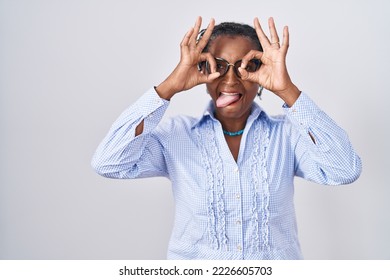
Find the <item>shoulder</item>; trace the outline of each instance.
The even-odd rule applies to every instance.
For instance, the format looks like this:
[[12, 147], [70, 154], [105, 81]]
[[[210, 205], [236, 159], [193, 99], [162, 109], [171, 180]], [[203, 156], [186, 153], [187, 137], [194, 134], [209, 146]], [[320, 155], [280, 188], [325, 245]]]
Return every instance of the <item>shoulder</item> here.
[[289, 119], [286, 114], [270, 115], [268, 114], [264, 111], [262, 111], [258, 119], [265, 125], [266, 125], [271, 133], [275, 133], [283, 135], [287, 135], [292, 136], [290, 135], [294, 133], [293, 131], [293, 127], [290, 120]]
[[269, 126], [274, 127], [284, 126], [288, 121], [288, 119], [286, 115], [285, 114], [271, 115], [264, 111], [262, 111], [259, 116], [259, 119], [268, 124]]
[[186, 133], [190, 133], [190, 132], [192, 128], [199, 120], [200, 119], [190, 116], [182, 115], [178, 115], [176, 116], [168, 117], [162, 121], [156, 129], [155, 133], [167, 136], [168, 135], [176, 135]]

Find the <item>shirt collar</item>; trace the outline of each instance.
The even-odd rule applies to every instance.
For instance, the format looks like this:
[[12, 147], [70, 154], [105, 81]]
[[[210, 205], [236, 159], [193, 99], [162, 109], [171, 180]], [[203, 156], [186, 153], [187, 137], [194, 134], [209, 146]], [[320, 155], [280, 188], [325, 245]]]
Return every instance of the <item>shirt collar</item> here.
[[[214, 121], [218, 121], [215, 117], [214, 113], [215, 111], [215, 106], [212, 100], [210, 100], [202, 116], [193, 124], [192, 128], [194, 128], [199, 125], [200, 125], [208, 118], [212, 119]], [[247, 123], [249, 123], [254, 119], [258, 118], [262, 112], [265, 113], [261, 107], [255, 102], [254, 103], [253, 101], [250, 115], [249, 115]]]

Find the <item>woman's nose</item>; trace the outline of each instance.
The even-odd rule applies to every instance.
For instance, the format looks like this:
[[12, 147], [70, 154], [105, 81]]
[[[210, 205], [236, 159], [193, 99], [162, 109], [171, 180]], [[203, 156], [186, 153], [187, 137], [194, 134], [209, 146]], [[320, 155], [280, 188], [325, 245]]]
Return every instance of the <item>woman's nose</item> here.
[[228, 65], [228, 69], [224, 77], [226, 81], [233, 82], [238, 82], [239, 77], [236, 74], [234, 67], [234, 65], [230, 64]]

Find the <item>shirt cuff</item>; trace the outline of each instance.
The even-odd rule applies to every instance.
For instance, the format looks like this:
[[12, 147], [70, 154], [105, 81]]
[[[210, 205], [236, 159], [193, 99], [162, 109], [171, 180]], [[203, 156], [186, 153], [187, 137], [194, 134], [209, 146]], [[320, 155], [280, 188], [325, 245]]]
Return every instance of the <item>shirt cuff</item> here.
[[164, 99], [159, 96], [154, 87], [147, 90], [144, 94], [136, 103], [137, 111], [141, 113], [141, 117], [144, 121], [144, 132], [148, 132], [155, 128], [162, 118], [169, 104], [169, 101]]
[[293, 105], [294, 106], [288, 107], [286, 103], [283, 106], [286, 115], [293, 125], [299, 128], [302, 132], [308, 133], [311, 125], [315, 119], [321, 111], [319, 107], [308, 97], [309, 96], [302, 91], [299, 97]]
[[144, 132], [150, 132], [161, 120], [170, 102], [161, 98], [157, 93], [153, 87], [147, 91], [133, 104], [126, 109], [112, 125], [111, 130], [116, 130], [121, 128], [124, 126], [129, 128], [133, 126], [133, 130], [143, 119], [144, 121]]
[[160, 109], [163, 109], [164, 112], [170, 102], [166, 100], [161, 98], [157, 93], [154, 88], [151, 88], [145, 92], [136, 102], [136, 106], [139, 113], [141, 113], [142, 118], [146, 118]]

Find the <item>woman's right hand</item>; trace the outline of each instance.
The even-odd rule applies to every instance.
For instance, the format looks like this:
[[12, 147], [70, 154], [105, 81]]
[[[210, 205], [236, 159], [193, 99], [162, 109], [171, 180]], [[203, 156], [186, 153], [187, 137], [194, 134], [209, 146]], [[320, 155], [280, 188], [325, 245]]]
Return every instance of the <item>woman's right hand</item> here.
[[[194, 26], [187, 32], [180, 45], [181, 53], [180, 62], [166, 80], [156, 87], [156, 90], [160, 97], [169, 100], [176, 93], [190, 89], [200, 84], [212, 81], [221, 75], [216, 71], [216, 63], [214, 57], [212, 57], [210, 53], [204, 53], [202, 52], [208, 41], [212, 33], [215, 23], [214, 19], [211, 19], [209, 24], [201, 39], [197, 41], [198, 34], [201, 27], [202, 18], [198, 17]], [[198, 64], [201, 62], [207, 60], [211, 67], [211, 74], [206, 73], [198, 70]]]

